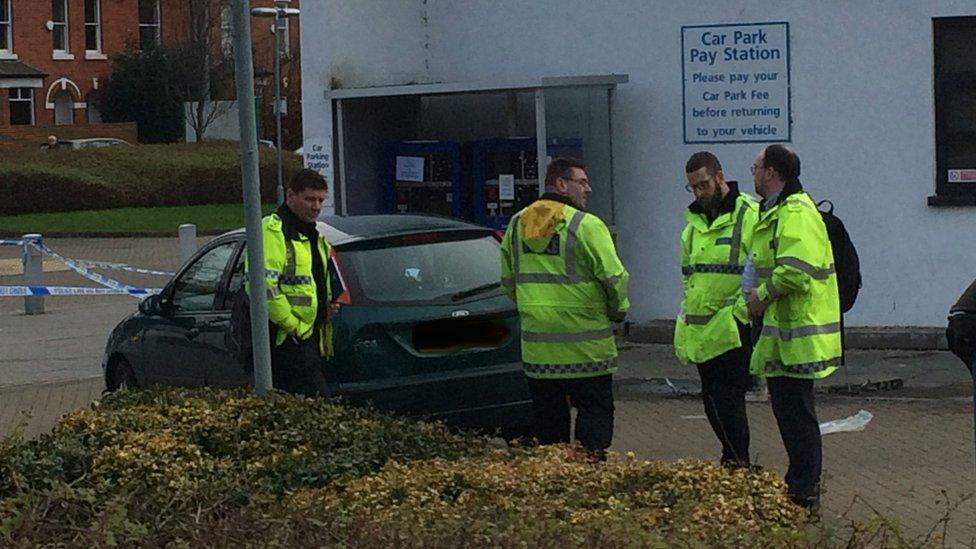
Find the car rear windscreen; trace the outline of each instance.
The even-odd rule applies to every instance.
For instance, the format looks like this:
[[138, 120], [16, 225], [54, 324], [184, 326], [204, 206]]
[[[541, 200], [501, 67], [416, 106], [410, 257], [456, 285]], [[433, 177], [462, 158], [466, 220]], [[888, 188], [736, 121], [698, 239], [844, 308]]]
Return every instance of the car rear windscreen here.
[[482, 233], [461, 239], [430, 233], [426, 233], [385, 240], [379, 247], [373, 246], [367, 249], [343, 250], [339, 254], [344, 275], [353, 278], [357, 296], [378, 303], [450, 302], [494, 293], [500, 278], [499, 244], [493, 236]]

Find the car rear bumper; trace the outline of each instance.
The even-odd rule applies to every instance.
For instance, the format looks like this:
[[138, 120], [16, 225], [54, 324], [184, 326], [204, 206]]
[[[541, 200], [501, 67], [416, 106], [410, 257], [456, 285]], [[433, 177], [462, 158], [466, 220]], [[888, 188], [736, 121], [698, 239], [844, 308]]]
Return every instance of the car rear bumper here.
[[339, 385], [338, 393], [351, 402], [359, 404], [371, 404], [377, 408], [409, 415], [442, 420], [454, 426], [492, 431], [500, 429], [506, 432], [524, 430], [531, 421], [531, 400], [526, 379], [520, 362], [467, 369]]

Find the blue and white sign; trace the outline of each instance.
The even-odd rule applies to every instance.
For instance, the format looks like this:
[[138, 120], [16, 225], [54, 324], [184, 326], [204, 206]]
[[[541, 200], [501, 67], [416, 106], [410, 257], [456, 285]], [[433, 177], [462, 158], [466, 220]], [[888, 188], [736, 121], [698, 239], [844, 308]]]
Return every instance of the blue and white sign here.
[[682, 26], [682, 54], [684, 143], [786, 142], [791, 141], [789, 35], [789, 25], [785, 22], [691, 26]]

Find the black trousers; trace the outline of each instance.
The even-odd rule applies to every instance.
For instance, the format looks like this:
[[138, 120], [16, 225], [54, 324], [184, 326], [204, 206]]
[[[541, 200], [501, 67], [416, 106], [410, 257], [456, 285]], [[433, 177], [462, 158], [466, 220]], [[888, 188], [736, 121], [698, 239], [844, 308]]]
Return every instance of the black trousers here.
[[575, 430], [575, 437], [584, 448], [596, 452], [602, 452], [610, 446], [613, 434], [614, 402], [612, 386], [612, 375], [608, 374], [589, 378], [567, 379], [539, 379], [527, 378], [533, 402], [532, 406], [535, 435], [541, 444], [570, 443], [570, 406], [575, 407], [577, 411]]
[[739, 347], [703, 363], [697, 365], [702, 385], [702, 396], [705, 412], [712, 429], [722, 446], [721, 463], [725, 465], [749, 466], [750, 461], [749, 453], [750, 435], [746, 408], [745, 395], [752, 385], [752, 378], [749, 373], [750, 347]]
[[323, 372], [323, 360], [318, 348], [318, 333], [306, 340], [301, 340], [290, 335], [280, 346], [272, 346], [271, 352], [273, 383], [274, 388], [289, 393], [310, 396], [327, 396], [331, 394]]
[[818, 501], [822, 464], [822, 441], [815, 409], [813, 380], [784, 377], [769, 377], [767, 380], [771, 404], [789, 460], [788, 470], [785, 479], [790, 497], [799, 504], [808, 506]]

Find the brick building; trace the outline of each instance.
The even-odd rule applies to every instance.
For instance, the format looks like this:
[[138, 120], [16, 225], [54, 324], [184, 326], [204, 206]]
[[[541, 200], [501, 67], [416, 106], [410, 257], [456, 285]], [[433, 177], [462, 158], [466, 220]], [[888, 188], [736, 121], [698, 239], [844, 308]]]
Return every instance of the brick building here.
[[[229, 1], [225, 0], [0, 0], [0, 127], [20, 125], [39, 126], [100, 123], [101, 117], [91, 100], [111, 71], [111, 56], [130, 48], [139, 48], [151, 43], [174, 44], [185, 38], [189, 27], [189, 2], [212, 4], [211, 41], [215, 66], [223, 64], [232, 71], [232, 60]], [[253, 49], [258, 93], [272, 88], [274, 37], [269, 30], [270, 19], [252, 18]], [[288, 34], [289, 38], [282, 47], [282, 71], [286, 85], [284, 89], [294, 93], [294, 113], [300, 110], [297, 98], [300, 88], [296, 57], [300, 48], [296, 20], [291, 20]], [[272, 6], [273, 0], [252, 0], [252, 6]]]

